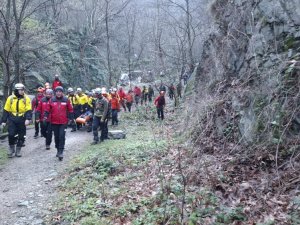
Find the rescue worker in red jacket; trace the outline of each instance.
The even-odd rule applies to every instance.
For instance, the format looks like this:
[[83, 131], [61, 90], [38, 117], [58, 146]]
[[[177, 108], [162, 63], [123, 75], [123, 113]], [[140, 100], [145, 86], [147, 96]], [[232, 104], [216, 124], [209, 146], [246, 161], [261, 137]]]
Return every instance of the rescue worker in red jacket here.
[[61, 86], [62, 88], [63, 85], [59, 78], [59, 75], [57, 74], [56, 73], [55, 78], [52, 84], [52, 89], [54, 90], [57, 88], [55, 87]]
[[[42, 87], [38, 87], [37, 89], [37, 93], [35, 97], [33, 98], [31, 102], [32, 106], [32, 109], [35, 116], [35, 118], [39, 118], [36, 115], [36, 111], [39, 103], [42, 98], [44, 97], [44, 93], [45, 89]], [[39, 134], [39, 131], [41, 126], [39, 122], [36, 121], [39, 121], [35, 119], [34, 124], [35, 122], [35, 131], [34, 138], [37, 138]]]
[[63, 154], [65, 146], [65, 137], [68, 121], [74, 119], [73, 109], [72, 105], [67, 97], [65, 97], [63, 93], [64, 91], [63, 87], [59, 86], [55, 88], [55, 96], [51, 98], [47, 107], [45, 111], [45, 116], [43, 119], [44, 122], [48, 120], [49, 116], [50, 118], [51, 126], [54, 133], [55, 142], [55, 146], [57, 150], [57, 154], [56, 155], [59, 159], [60, 161], [63, 160]]
[[124, 110], [125, 111], [126, 111], [126, 107], [125, 102], [126, 94], [122, 87], [120, 87], [117, 93], [118, 93], [118, 95], [120, 99], [120, 103], [122, 106]]
[[38, 122], [42, 121], [41, 126], [41, 132], [42, 136], [46, 139], [46, 150], [50, 150], [50, 146], [52, 141], [52, 130], [50, 120], [50, 115], [45, 122], [43, 119], [45, 116], [45, 111], [47, 108], [49, 104], [50, 100], [53, 96], [53, 90], [51, 89], [47, 89], [45, 93], [45, 97], [42, 98], [36, 110], [36, 121]]
[[135, 86], [133, 91], [134, 93], [134, 97], [136, 105], [138, 105], [142, 95], [142, 92], [140, 88], [136, 86]]
[[118, 125], [118, 113], [120, 110], [120, 105], [118, 97], [116, 92], [114, 91], [112, 91], [111, 94], [111, 101], [110, 99], [112, 114], [112, 125]]
[[131, 112], [131, 108], [133, 103], [133, 97], [134, 99], [133, 92], [132, 90], [129, 90], [128, 93], [125, 98], [126, 100], [126, 105], [128, 109], [129, 112]]
[[165, 96], [165, 92], [164, 91], [160, 91], [160, 95], [155, 99], [154, 103], [156, 106], [157, 110], [158, 118], [162, 120], [164, 119], [164, 109], [166, 104], [164, 94]]

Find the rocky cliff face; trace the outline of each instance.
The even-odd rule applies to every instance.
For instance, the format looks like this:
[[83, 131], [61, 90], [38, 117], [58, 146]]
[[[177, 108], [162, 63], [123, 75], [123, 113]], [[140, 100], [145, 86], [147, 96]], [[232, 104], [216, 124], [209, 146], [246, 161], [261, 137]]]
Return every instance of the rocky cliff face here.
[[216, 0], [211, 6], [211, 11], [215, 19], [215, 25], [218, 31], [210, 34], [208, 40], [204, 43], [202, 57], [196, 72], [195, 81], [195, 87], [197, 94], [196, 102], [200, 105], [204, 96], [210, 96], [215, 100], [209, 104], [209, 116], [202, 117], [202, 123], [207, 124], [211, 120], [211, 127], [218, 128], [206, 134], [224, 138], [234, 142], [249, 144], [256, 142], [263, 142], [267, 145], [277, 144], [293, 140], [299, 135], [300, 129], [299, 98], [300, 76], [300, 0]]

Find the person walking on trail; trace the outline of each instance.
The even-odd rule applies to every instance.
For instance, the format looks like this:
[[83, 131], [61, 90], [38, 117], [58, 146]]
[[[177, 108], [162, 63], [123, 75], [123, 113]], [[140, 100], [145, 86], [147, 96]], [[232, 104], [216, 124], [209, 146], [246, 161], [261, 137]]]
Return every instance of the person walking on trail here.
[[[78, 118], [81, 114], [79, 105], [79, 101], [77, 95], [75, 95], [73, 88], [68, 88], [67, 93], [68, 91], [68, 95], [67, 96], [72, 105], [74, 113], [74, 118]], [[76, 130], [76, 124], [75, 120], [71, 120], [73, 121], [70, 121], [70, 125], [72, 129], [71, 132], [75, 132]]]
[[103, 142], [106, 137], [106, 133], [105, 135], [106, 130], [105, 128], [106, 118], [108, 110], [108, 102], [106, 98], [104, 96], [103, 98], [102, 92], [100, 88], [97, 88], [95, 91], [95, 99], [93, 103], [94, 115], [92, 127], [93, 133], [93, 142], [90, 144], [94, 145], [99, 143], [98, 128], [102, 129], [101, 130], [101, 132], [100, 141]]
[[14, 88], [13, 94], [7, 98], [4, 108], [3, 112], [2, 121], [2, 126], [8, 125], [8, 138], [9, 144], [8, 153], [8, 157], [11, 158], [15, 155], [17, 157], [21, 157], [21, 149], [25, 141], [26, 130], [26, 126], [30, 124], [30, 122], [32, 115], [32, 110], [31, 101], [29, 97], [25, 93], [25, 86], [21, 83], [17, 83]]
[[63, 85], [59, 78], [59, 76], [60, 75], [56, 74], [54, 80], [52, 84], [52, 89], [54, 90], [57, 88], [55, 87], [61, 86], [62, 88]]
[[117, 126], [119, 121], [118, 118], [118, 113], [120, 110], [120, 105], [119, 100], [117, 96], [117, 94], [114, 90], [111, 94], [111, 101], [110, 99], [112, 114], [112, 126], [116, 125]]
[[154, 90], [151, 85], [149, 85], [148, 90], [148, 101], [151, 102], [152, 102], [152, 99], [154, 95]]
[[136, 86], [135, 86], [133, 91], [134, 95], [135, 103], [137, 107], [141, 98], [142, 92], [140, 88]]
[[158, 117], [159, 119], [164, 120], [164, 109], [166, 104], [165, 97], [165, 92], [161, 91], [159, 96], [155, 99], [154, 104], [156, 105]]
[[53, 90], [51, 89], [47, 89], [45, 93], [45, 97], [42, 98], [36, 110], [36, 120], [37, 122], [41, 122], [41, 133], [42, 135], [45, 139], [46, 150], [50, 150], [50, 146], [52, 141], [52, 133], [51, 122], [50, 120], [51, 116], [48, 116], [47, 120], [46, 121], [42, 121], [45, 116], [45, 111], [46, 111], [49, 104], [50, 100], [53, 96]]
[[169, 91], [168, 89], [169, 94], [169, 98], [172, 100], [173, 100], [175, 91], [175, 88], [173, 84], [170, 84], [172, 85], [168, 87]]
[[159, 92], [163, 91], [165, 93], [166, 92], [166, 88], [163, 84], [162, 82], [159, 88]]
[[126, 107], [125, 102], [126, 98], [125, 100], [126, 94], [122, 87], [120, 87], [117, 93], [118, 93], [118, 95], [120, 99], [120, 103], [126, 113]]
[[34, 123], [35, 125], [35, 131], [34, 138], [37, 138], [38, 137], [41, 125], [39, 121], [39, 120], [36, 119], [37, 118], [39, 118], [36, 115], [36, 110], [38, 106], [39, 103], [44, 96], [44, 91], [46, 90], [42, 87], [38, 87], [36, 96], [33, 98], [31, 103], [32, 105], [32, 109], [35, 116], [35, 119]]
[[142, 93], [142, 98], [141, 102], [142, 106], [144, 102], [146, 105], [148, 98], [148, 88], [145, 86], [143, 86]]
[[103, 129], [103, 133], [101, 131], [101, 136], [103, 135], [103, 140], [108, 139], [108, 121], [112, 118], [111, 101], [110, 103], [111, 97], [111, 95], [106, 92], [106, 88], [102, 88], [101, 91], [103, 97], [107, 100], [108, 104], [108, 108], [106, 116], [106, 119], [104, 120]]
[[63, 154], [65, 146], [65, 138], [68, 121], [74, 119], [73, 109], [72, 105], [70, 101], [67, 97], [65, 97], [63, 93], [64, 91], [63, 87], [59, 86], [55, 88], [55, 96], [51, 98], [45, 110], [43, 121], [43, 123], [47, 123], [49, 116], [50, 118], [51, 126], [54, 133], [55, 145], [56, 150], [57, 148], [57, 152], [56, 157], [58, 157], [60, 161], [63, 160]]
[[187, 85], [188, 77], [188, 73], [186, 73], [188, 72], [184, 73], [183, 77], [184, 83], [184, 85]]
[[177, 94], [178, 98], [182, 98], [182, 84], [180, 80], [177, 86]]
[[133, 91], [131, 90], [129, 90], [128, 93], [125, 98], [126, 98], [126, 106], [129, 112], [131, 112], [131, 108], [133, 103], [134, 96], [133, 95]]

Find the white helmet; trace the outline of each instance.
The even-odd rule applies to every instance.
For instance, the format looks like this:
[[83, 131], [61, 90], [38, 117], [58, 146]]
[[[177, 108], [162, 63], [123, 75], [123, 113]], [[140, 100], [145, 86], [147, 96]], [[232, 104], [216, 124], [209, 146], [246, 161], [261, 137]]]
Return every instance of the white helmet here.
[[18, 90], [24, 90], [25, 88], [25, 87], [22, 83], [19, 83], [15, 84], [15, 89]]
[[102, 87], [101, 92], [103, 94], [107, 94], [106, 88], [104, 87]]
[[102, 94], [102, 90], [99, 88], [97, 88], [94, 90], [95, 94]]
[[71, 88], [68, 88], [67, 92], [70, 93], [70, 92], [74, 92], [73, 88], [69, 87]]
[[82, 92], [82, 89], [81, 88], [77, 88], [77, 92]]

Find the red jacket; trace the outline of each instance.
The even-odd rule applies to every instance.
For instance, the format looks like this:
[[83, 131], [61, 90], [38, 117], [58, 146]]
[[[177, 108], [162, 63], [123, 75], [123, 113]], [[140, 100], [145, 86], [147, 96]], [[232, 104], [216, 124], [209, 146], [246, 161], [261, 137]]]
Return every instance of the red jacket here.
[[116, 96], [112, 96], [112, 97], [111, 101], [110, 99], [111, 107], [112, 110], [117, 109], [115, 110], [120, 110], [120, 106], [118, 98]]
[[[37, 114], [36, 114], [39, 118], [41, 121], [44, 117], [45, 119], [45, 110], [47, 109], [50, 99], [49, 99], [45, 97], [43, 97], [39, 103], [37, 108], [36, 109]], [[47, 117], [47, 122], [50, 122], [50, 116]]]
[[31, 102], [32, 106], [32, 110], [35, 111], [37, 108], [39, 103], [44, 96], [43, 94], [39, 95], [40, 94], [36, 95], [37, 96], [33, 98]]
[[61, 86], [62, 86], [62, 82], [59, 80], [54, 80], [52, 86], [52, 90], [54, 91], [56, 87]]
[[163, 96], [159, 96], [155, 98], [157, 99], [154, 100], [154, 104], [155, 104], [157, 108], [161, 108], [165, 106], [166, 102], [165, 101], [165, 97]]
[[132, 103], [133, 101], [133, 97], [132, 93], [128, 93], [125, 98], [127, 101], [127, 102]]
[[118, 94], [120, 98], [120, 100], [123, 100], [126, 96], [126, 94], [123, 89], [119, 89]]
[[45, 115], [47, 119], [50, 115], [50, 120], [52, 124], [67, 124], [69, 119], [73, 119], [74, 117], [73, 113], [73, 109], [72, 105], [68, 99], [67, 97], [63, 96], [62, 98], [52, 97], [50, 100], [48, 105], [45, 110]]
[[136, 96], [141, 96], [142, 92], [140, 88], [139, 87], [135, 87], [133, 91]]

